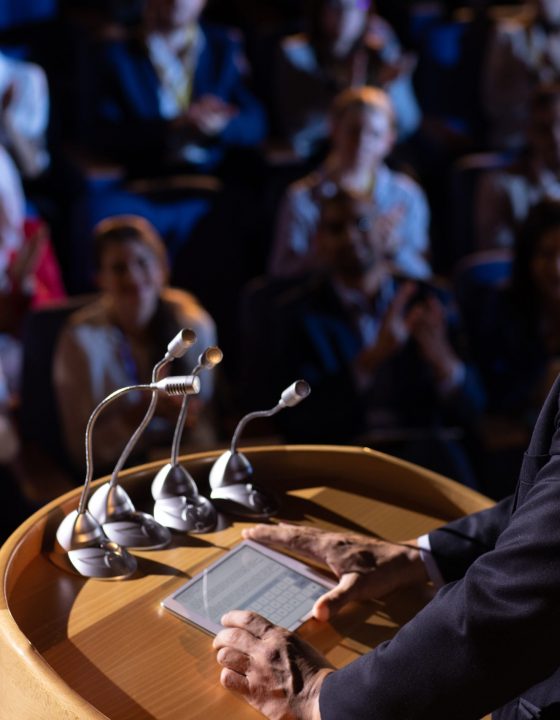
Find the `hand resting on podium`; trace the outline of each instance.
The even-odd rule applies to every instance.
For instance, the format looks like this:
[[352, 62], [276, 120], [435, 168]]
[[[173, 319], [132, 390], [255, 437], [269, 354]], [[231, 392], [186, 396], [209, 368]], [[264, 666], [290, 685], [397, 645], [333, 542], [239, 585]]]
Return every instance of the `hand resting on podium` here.
[[[324, 679], [334, 668], [322, 655], [296, 635], [274, 625], [254, 612], [232, 611], [223, 616], [222, 623], [225, 627], [214, 640], [218, 663], [222, 665], [221, 682], [224, 687], [239, 692], [256, 709], [272, 720], [290, 718], [305, 720], [319, 720], [319, 692]], [[347, 602], [377, 598], [401, 587], [429, 580], [415, 540], [400, 544], [383, 541], [353, 533], [326, 532], [315, 528], [280, 524], [276, 525], [258, 525], [242, 532], [245, 538], [286, 548], [327, 565], [339, 580], [339, 584], [316, 601], [312, 613], [316, 619], [324, 621], [334, 616]]]

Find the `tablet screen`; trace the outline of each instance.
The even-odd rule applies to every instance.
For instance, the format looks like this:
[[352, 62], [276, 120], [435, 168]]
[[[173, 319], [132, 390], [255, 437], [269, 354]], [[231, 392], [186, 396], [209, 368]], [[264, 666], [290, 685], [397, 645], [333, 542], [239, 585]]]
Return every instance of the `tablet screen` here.
[[251, 541], [244, 541], [177, 591], [163, 601], [164, 607], [214, 633], [221, 629], [220, 619], [225, 612], [235, 609], [254, 610], [274, 623], [292, 631], [308, 619], [315, 600], [333, 586], [332, 582], [307, 566], [289, 557]]

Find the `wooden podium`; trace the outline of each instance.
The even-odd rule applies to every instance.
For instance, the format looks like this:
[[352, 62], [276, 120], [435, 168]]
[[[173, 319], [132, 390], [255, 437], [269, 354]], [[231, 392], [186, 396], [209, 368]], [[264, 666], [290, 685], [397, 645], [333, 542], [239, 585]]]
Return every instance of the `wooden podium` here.
[[[160, 608], [160, 601], [239, 541], [241, 529], [251, 524], [221, 515], [219, 529], [207, 535], [174, 535], [172, 545], [160, 551], [135, 551], [139, 568], [133, 578], [120, 582], [85, 580], [58, 569], [48, 558], [59, 523], [68, 512], [76, 508], [80, 487], [34, 513], [9, 539], [0, 551], [2, 590], [0, 602], [0, 720], [91, 720], [99, 717], [114, 720], [246, 720], [261, 717], [242, 700], [221, 688], [211, 637]], [[244, 449], [255, 470], [255, 481], [284, 495], [279, 520], [374, 534], [387, 539], [402, 540], [422, 534], [449, 520], [490, 506], [492, 501], [439, 475], [368, 449], [324, 446], [280, 446]], [[429, 599], [430, 589], [427, 585], [366, 604], [349, 606], [330, 624], [309, 621], [300, 632], [340, 667], [389, 638]], [[160, 464], [155, 462], [123, 473], [123, 483], [139, 509], [150, 511], [149, 486]], [[182, 459], [205, 494], [208, 472], [219, 452], [190, 455]]]

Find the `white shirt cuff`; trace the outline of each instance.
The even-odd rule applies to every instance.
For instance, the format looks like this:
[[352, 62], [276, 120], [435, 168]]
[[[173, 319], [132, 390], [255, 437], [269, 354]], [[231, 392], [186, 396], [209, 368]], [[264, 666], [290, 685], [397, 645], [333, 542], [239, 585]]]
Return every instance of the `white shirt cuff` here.
[[431, 551], [429, 536], [430, 535], [426, 534], [417, 538], [417, 542], [421, 558], [425, 565], [427, 573], [434, 586], [438, 589], [444, 586], [445, 582]]

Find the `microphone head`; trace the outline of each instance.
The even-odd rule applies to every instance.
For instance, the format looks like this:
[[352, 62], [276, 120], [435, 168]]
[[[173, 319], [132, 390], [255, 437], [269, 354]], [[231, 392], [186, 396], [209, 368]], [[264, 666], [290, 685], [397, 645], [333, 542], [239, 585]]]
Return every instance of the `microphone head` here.
[[167, 352], [169, 356], [175, 359], [182, 357], [191, 346], [195, 343], [197, 338], [196, 334], [192, 329], [184, 328], [171, 340], [167, 347]]
[[223, 358], [223, 354], [220, 348], [216, 346], [210, 346], [200, 355], [198, 363], [202, 367], [206, 369], [211, 369], [221, 362]]
[[286, 407], [294, 407], [309, 395], [311, 391], [309, 384], [305, 380], [301, 379], [296, 381], [282, 392], [279, 405], [280, 404]]
[[151, 388], [164, 392], [171, 396], [181, 396], [193, 394], [198, 394], [200, 390], [200, 379], [194, 375], [187, 375], [183, 376], [170, 376], [151, 384]]

